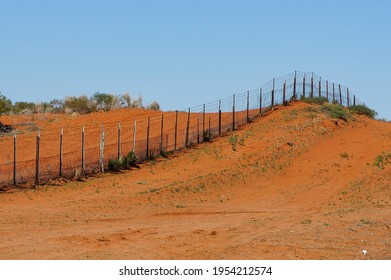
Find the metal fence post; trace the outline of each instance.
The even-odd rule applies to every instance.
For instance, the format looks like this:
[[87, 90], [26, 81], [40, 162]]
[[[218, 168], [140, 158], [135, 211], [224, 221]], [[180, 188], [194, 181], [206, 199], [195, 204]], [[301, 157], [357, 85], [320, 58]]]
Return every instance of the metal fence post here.
[[163, 147], [163, 137], [164, 121], [164, 114], [162, 114], [161, 122], [161, 126], [160, 141], [160, 149], [164, 148]]
[[100, 155], [99, 159], [100, 171], [102, 173], [104, 173], [104, 152], [105, 140], [105, 136], [104, 125], [102, 124], [100, 144]]
[[349, 90], [347, 87], [347, 107], [351, 106], [350, 105], [350, 99], [349, 94]]
[[305, 99], [305, 92], [306, 82], [305, 75], [304, 73], [303, 82], [303, 95], [302, 95]]
[[272, 91], [271, 102], [271, 106], [273, 109], [274, 105], [274, 99], [275, 95], [274, 97], [275, 87], [275, 78], [273, 78], [273, 86]]
[[219, 136], [221, 136], [222, 125], [221, 121], [222, 123], [222, 119], [221, 104], [221, 100], [219, 100]]
[[247, 91], [247, 117], [246, 115], [247, 119], [247, 123], [251, 122], [250, 121], [249, 112], [249, 91]]
[[259, 114], [262, 115], [262, 88], [260, 88], [260, 96], [259, 103], [260, 101], [259, 105], [260, 103], [259, 108]]
[[341, 90], [341, 86], [339, 83], [339, 91], [340, 101], [340, 105], [343, 105], [342, 94]]
[[284, 81], [283, 90], [283, 106], [284, 106], [288, 105], [286, 103], [286, 81]]
[[329, 101], [329, 90], [328, 92], [329, 88], [328, 90], [329, 85], [328, 84], [328, 80], [326, 80], [326, 96], [328, 103]]
[[118, 122], [118, 141], [117, 139], [118, 145], [118, 160], [121, 160], [122, 156], [121, 145], [121, 124], [122, 123]]
[[296, 77], [297, 73], [295, 70], [295, 73], [293, 85], [293, 98], [296, 99], [297, 98], [296, 95]]
[[321, 98], [321, 79], [320, 77], [318, 89], [319, 91], [319, 98]]
[[189, 108], [188, 110], [188, 114], [187, 125], [186, 132], [185, 147], [187, 148], [189, 146], [188, 141], [189, 141], [189, 137], [190, 121], [190, 112], [191, 108]]
[[135, 155], [136, 152], [136, 138], [137, 134], [136, 136], [137, 125], [137, 121], [135, 119], [134, 123], [133, 134], [133, 145], [132, 150]]

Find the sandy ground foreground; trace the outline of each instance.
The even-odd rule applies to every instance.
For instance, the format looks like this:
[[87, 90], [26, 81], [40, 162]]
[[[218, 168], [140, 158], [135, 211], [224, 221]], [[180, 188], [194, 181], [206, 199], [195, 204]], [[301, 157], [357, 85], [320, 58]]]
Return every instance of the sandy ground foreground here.
[[330, 119], [311, 106], [299, 102], [287, 107], [280, 107], [229, 135], [161, 159], [144, 164], [140, 168], [116, 174], [107, 174], [81, 181], [59, 182], [52, 185], [39, 186], [35, 189], [13, 189], [0, 193], [0, 259], [391, 259], [391, 124], [368, 119], [360, 116], [348, 121]]

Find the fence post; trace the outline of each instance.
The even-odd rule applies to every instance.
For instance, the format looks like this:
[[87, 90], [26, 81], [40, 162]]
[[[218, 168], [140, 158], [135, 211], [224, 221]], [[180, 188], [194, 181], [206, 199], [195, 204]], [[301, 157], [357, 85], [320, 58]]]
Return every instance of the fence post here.
[[35, 185], [38, 185], [39, 183], [40, 164], [40, 130], [38, 130], [38, 134], [36, 138], [36, 168], [35, 181]]
[[100, 158], [99, 156], [100, 172], [103, 173], [104, 173], [104, 154], [105, 138], [104, 125], [102, 124], [100, 144]]
[[319, 91], [319, 98], [321, 98], [321, 79], [320, 77], [319, 84], [319, 89], [318, 87]]
[[17, 182], [16, 176], [17, 178], [17, 173], [16, 168], [17, 168], [16, 164], [17, 148], [17, 140], [16, 136], [17, 137], [16, 133], [14, 133], [14, 148], [13, 159], [14, 159], [13, 166], [13, 185], [16, 186]]
[[305, 74], [304, 72], [303, 83], [303, 96], [305, 99], [305, 91], [306, 83]]
[[188, 112], [188, 118], [187, 122], [186, 135], [185, 146], [186, 148], [190, 145], [188, 145], [189, 137], [190, 121], [190, 110], [191, 110], [189, 107]]
[[249, 112], [249, 91], [247, 91], [247, 123], [251, 122], [250, 121]]
[[351, 106], [350, 105], [349, 91], [348, 87], [347, 89], [347, 107]]
[[202, 129], [202, 133], [204, 133], [205, 129], [205, 112], [206, 108], [204, 103], [203, 106], [203, 122]]
[[259, 103], [260, 101], [259, 110], [259, 114], [262, 115], [262, 88], [260, 88], [260, 98]]
[[63, 177], [63, 167], [62, 169], [63, 165], [63, 128], [61, 128], [60, 135], [60, 157], [59, 162], [60, 160], [59, 165], [59, 176], [62, 177]]
[[176, 110], [176, 114], [175, 127], [174, 143], [174, 151], [178, 150], [177, 149], [177, 140], [178, 124], [178, 110]]
[[135, 155], [136, 152], [136, 134], [137, 124], [135, 119], [134, 123], [133, 134], [133, 145], [132, 150]]
[[122, 155], [121, 146], [121, 124], [122, 123], [118, 122], [118, 160], [121, 160], [121, 156], [122, 158], [121, 153]]
[[294, 81], [293, 86], [293, 99], [294, 99], [298, 98], [296, 96], [296, 79], [297, 71], [295, 71]]
[[235, 129], [235, 94], [233, 94], [233, 115], [232, 126], [233, 130], [232, 128], [233, 132]]
[[288, 105], [286, 103], [286, 81], [284, 81], [283, 90], [283, 106], [284, 106]]
[[339, 83], [339, 91], [340, 101], [340, 105], [343, 105], [342, 97], [341, 86]]
[[200, 132], [199, 134], [200, 127], [199, 118], [197, 118], [197, 144], [201, 143], [200, 142]]
[[149, 156], [149, 145], [150, 129], [150, 116], [148, 116], [147, 131], [147, 136], [146, 151], [146, 159], [148, 162]]
[[275, 84], [275, 78], [273, 78], [273, 86], [272, 90], [271, 105], [272, 109], [274, 106], [274, 98]]
[[161, 126], [160, 141], [160, 149], [164, 148], [163, 147], [163, 137], [164, 121], [164, 114], [162, 114], [161, 122]]
[[221, 128], [222, 130], [221, 125], [222, 125], [221, 123], [222, 119], [221, 104], [221, 100], [219, 100], [219, 136], [221, 136]]
[[82, 175], [85, 175], [85, 128], [83, 124], [82, 129]]
[[209, 115], [208, 120], [209, 118], [208, 125], [208, 139], [211, 139], [211, 130], [210, 132], [211, 124], [211, 118]]
[[353, 96], [353, 105], [355, 108], [356, 104], [356, 98], [354, 94]]
[[310, 98], [313, 98], [314, 88], [314, 82], [313, 84], [314, 81], [313, 74], [312, 72], [311, 83], [311, 87]]
[[329, 94], [328, 89], [329, 91], [328, 86], [329, 88], [328, 81], [328, 80], [326, 80], [326, 96], [328, 103], [329, 101]]

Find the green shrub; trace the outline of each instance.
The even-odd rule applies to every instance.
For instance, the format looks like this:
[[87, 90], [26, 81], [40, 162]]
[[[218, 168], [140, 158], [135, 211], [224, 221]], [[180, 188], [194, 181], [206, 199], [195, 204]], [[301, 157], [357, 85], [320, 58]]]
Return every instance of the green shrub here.
[[130, 151], [126, 157], [122, 158], [122, 162], [121, 164], [122, 168], [127, 169], [131, 169], [129, 168], [133, 167], [137, 165], [137, 158], [134, 152], [132, 151]]
[[76, 112], [80, 114], [85, 114], [90, 113], [96, 111], [96, 105], [93, 100], [89, 100], [87, 96], [81, 95], [83, 96], [77, 97], [67, 97], [64, 103], [64, 107], [69, 110], [73, 112]]
[[167, 158], [168, 156], [168, 154], [166, 150], [163, 146], [160, 146], [160, 156], [163, 158]]
[[375, 110], [371, 109], [365, 105], [355, 105], [357, 106], [352, 106], [348, 108], [353, 112], [353, 113], [361, 115], [365, 115], [371, 118], [376, 118], [374, 117], [378, 114], [377, 113]]
[[209, 130], [205, 130], [203, 133], [203, 141], [205, 142], [209, 142], [213, 139], [212, 138], [211, 134]]
[[325, 97], [312, 97], [314, 98], [306, 97], [302, 96], [300, 100], [303, 102], [311, 104], [323, 105], [324, 103], [328, 103], [328, 99]]
[[235, 151], [237, 150], [238, 137], [237, 135], [233, 135], [231, 136], [230, 136], [228, 140], [232, 147], [232, 150]]
[[122, 166], [122, 163], [120, 159], [110, 159], [109, 162], [108, 167], [109, 171], [116, 172], [120, 171]]
[[351, 116], [351, 112], [347, 109], [340, 105], [331, 104], [327, 103], [324, 103], [321, 108], [322, 112], [323, 112], [329, 115], [330, 117], [338, 119], [342, 119], [346, 121], [348, 121], [349, 120]]

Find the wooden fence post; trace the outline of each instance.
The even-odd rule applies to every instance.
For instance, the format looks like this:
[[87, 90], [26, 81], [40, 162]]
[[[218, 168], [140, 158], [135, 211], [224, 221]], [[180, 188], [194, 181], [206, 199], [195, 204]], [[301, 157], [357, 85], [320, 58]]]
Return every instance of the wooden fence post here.
[[284, 81], [283, 90], [283, 106], [284, 106], [288, 105], [286, 103], [286, 81]]
[[262, 88], [260, 88], [260, 96], [259, 103], [260, 101], [259, 110], [259, 114], [262, 115]]
[[222, 119], [221, 104], [221, 100], [219, 100], [219, 136], [221, 136], [222, 125], [221, 121], [222, 123]]
[[305, 92], [306, 82], [305, 75], [304, 73], [303, 82], [303, 95], [302, 95], [305, 99]]
[[191, 108], [189, 108], [188, 111], [188, 116], [187, 123], [186, 134], [185, 147], [187, 148], [189, 145], [189, 137], [190, 121], [190, 114]]
[[232, 126], [233, 130], [232, 128], [233, 132], [235, 129], [235, 94], [233, 94], [233, 113]]
[[146, 159], [148, 162], [149, 158], [149, 146], [150, 130], [150, 116], [148, 116], [147, 129], [147, 136], [146, 151]]
[[314, 81], [313, 74], [312, 72], [311, 83], [311, 87], [310, 98], [313, 98], [314, 90]]
[[209, 115], [208, 128], [208, 137], [210, 140], [211, 136], [211, 129], [210, 131], [211, 127], [211, 118]]
[[122, 123], [118, 122], [118, 160], [121, 160], [122, 156], [121, 145], [121, 124]]
[[333, 104], [335, 101], [335, 85], [336, 84], [332, 83], [333, 89]]
[[203, 120], [202, 129], [202, 133], [204, 133], [205, 129], [205, 114], [206, 108], [204, 103], [203, 106]]
[[200, 142], [200, 132], [199, 134], [200, 128], [200, 121], [198, 117], [197, 120], [197, 144], [201, 143]]
[[329, 89], [328, 80], [326, 80], [326, 96], [328, 103], [329, 101], [329, 90], [328, 92]]
[[350, 99], [349, 94], [349, 90], [347, 87], [347, 107], [351, 106], [350, 105]]
[[353, 96], [353, 105], [355, 108], [356, 104], [356, 98], [354, 94]]
[[160, 141], [160, 149], [163, 149], [163, 137], [164, 121], [164, 114], [162, 114], [161, 122], [161, 126]]
[[35, 179], [35, 185], [38, 185], [39, 183], [40, 164], [40, 130], [38, 130], [38, 134], [36, 138], [36, 165], [35, 172], [36, 170]]
[[137, 126], [137, 122], [135, 119], [134, 123], [133, 134], [133, 145], [132, 150], [135, 155], [136, 152], [136, 134]]
[[85, 175], [85, 128], [83, 124], [82, 129], [82, 175]]
[[61, 128], [60, 135], [60, 149], [59, 153], [60, 151], [59, 160], [59, 176], [62, 177], [63, 177], [63, 128]]
[[176, 114], [175, 127], [174, 143], [174, 151], [178, 150], [177, 149], [177, 141], [178, 125], [178, 110], [176, 110]]
[[321, 79], [320, 77], [318, 89], [319, 91], [319, 98], [321, 98]]
[[293, 99], [297, 99], [296, 92], [296, 79], [297, 71], [295, 71], [295, 73], [293, 85]]
[[105, 140], [105, 136], [104, 125], [102, 124], [100, 144], [100, 155], [99, 159], [100, 171], [102, 173], [104, 173], [105, 170], [104, 165], [104, 152]]
[[18, 134], [14, 133], [14, 145], [13, 162], [13, 185], [16, 186], [17, 184], [17, 172], [16, 168], [17, 168], [16, 164], [17, 150], [17, 135]]
[[247, 91], [247, 123], [251, 122], [250, 121], [249, 112], [249, 91]]
[[343, 105], [342, 94], [341, 90], [341, 86], [339, 83], [339, 93], [340, 101], [340, 105]]
[[271, 106], [273, 109], [274, 105], [274, 99], [275, 95], [274, 97], [275, 87], [275, 78], [273, 78], [273, 86], [272, 91], [271, 102]]

